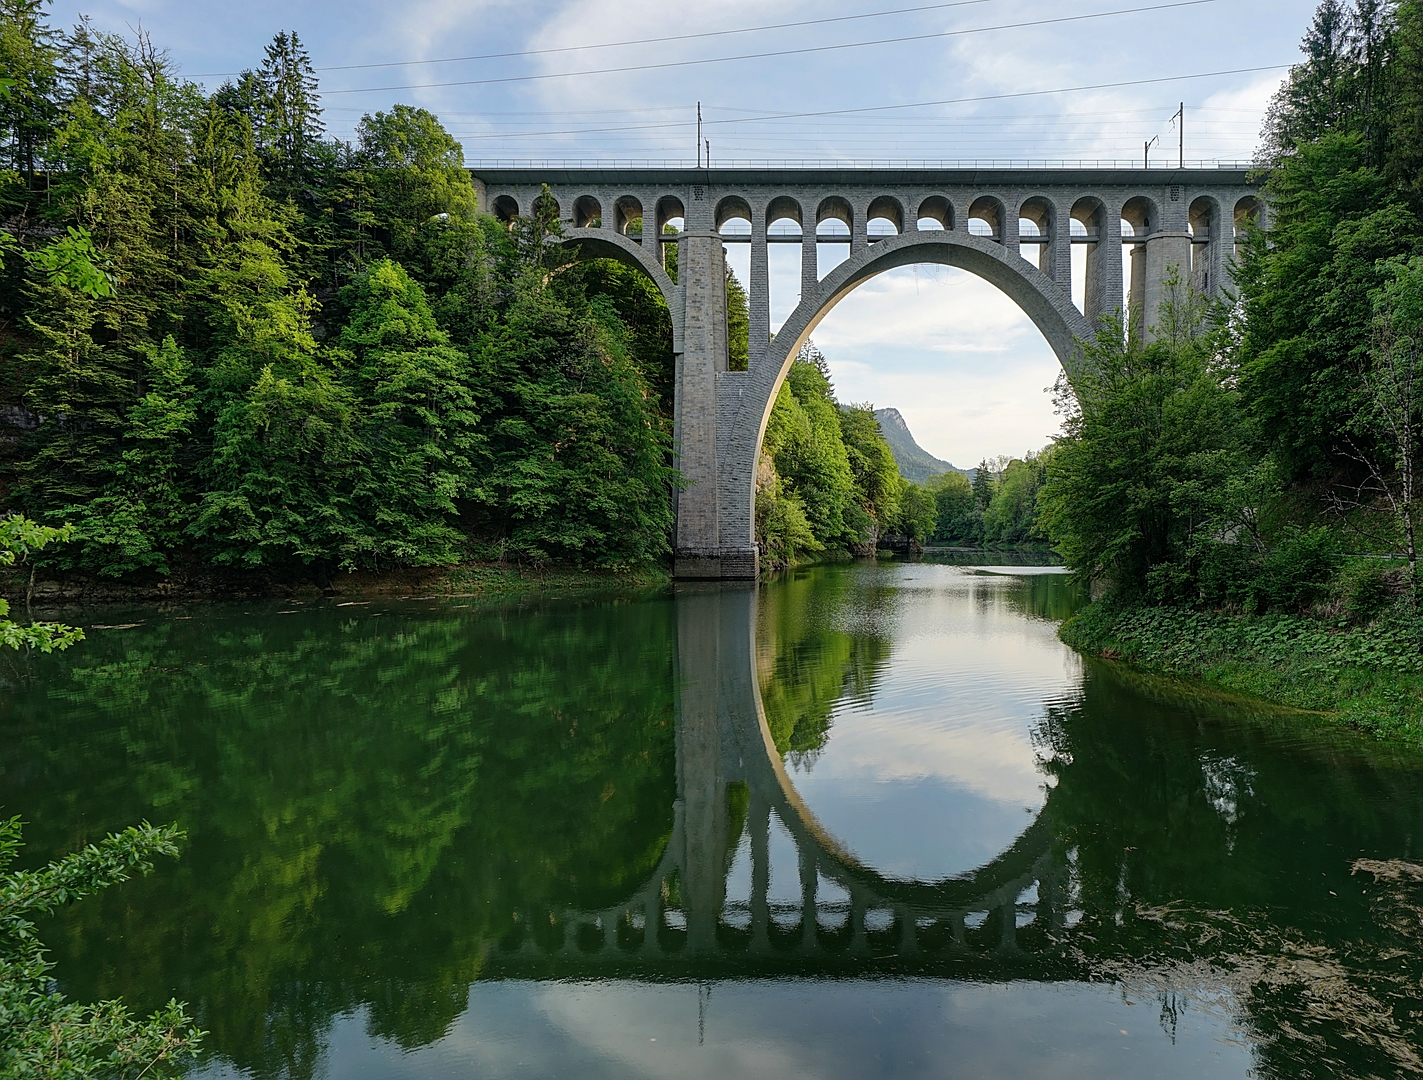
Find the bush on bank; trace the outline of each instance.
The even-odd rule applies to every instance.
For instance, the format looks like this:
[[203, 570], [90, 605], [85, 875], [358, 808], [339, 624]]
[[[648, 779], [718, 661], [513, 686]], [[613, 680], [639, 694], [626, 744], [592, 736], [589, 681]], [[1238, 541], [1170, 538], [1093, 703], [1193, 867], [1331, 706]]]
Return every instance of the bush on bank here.
[[1130, 605], [1102, 599], [1063, 623], [1059, 634], [1065, 643], [1083, 653], [1127, 662], [1153, 673], [1195, 679], [1226, 691], [1249, 694], [1287, 707], [1335, 714], [1338, 719], [1375, 734], [1423, 744], [1423, 624], [1406, 605], [1392, 607], [1370, 625], [1351, 625], [1344, 614], [1331, 619], [1282, 614], [1248, 616], [1175, 607]]

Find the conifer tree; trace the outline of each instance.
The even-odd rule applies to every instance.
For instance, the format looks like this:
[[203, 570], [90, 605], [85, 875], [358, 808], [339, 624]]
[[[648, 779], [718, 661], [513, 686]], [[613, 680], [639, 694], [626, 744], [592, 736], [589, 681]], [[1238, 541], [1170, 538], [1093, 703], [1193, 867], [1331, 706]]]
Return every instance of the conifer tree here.
[[995, 486], [995, 478], [990, 464], [986, 458], [981, 460], [976, 469], [972, 484], [972, 488], [975, 501], [980, 511], [985, 510], [991, 502]]
[[257, 74], [262, 93], [258, 103], [259, 145], [267, 160], [270, 173], [279, 186], [289, 192], [297, 185], [309, 181], [323, 150], [322, 142], [325, 131], [317, 92], [318, 82], [308, 54], [295, 31], [277, 33], [266, 49], [266, 56]]
[[49, 25], [44, 12], [47, 0], [0, 0], [0, 77], [7, 81], [8, 93], [0, 99], [0, 161], [23, 176], [27, 187], [33, 187], [34, 174], [59, 118], [60, 102], [58, 97], [60, 48], [58, 37]]

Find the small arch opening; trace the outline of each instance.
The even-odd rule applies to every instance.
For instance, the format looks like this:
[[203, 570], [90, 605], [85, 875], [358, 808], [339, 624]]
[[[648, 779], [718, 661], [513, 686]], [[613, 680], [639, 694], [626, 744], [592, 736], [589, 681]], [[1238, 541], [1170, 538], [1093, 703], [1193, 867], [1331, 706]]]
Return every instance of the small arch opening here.
[[975, 200], [969, 208], [967, 226], [968, 232], [972, 235], [980, 236], [1004, 242], [1004, 227], [1006, 223], [1006, 213], [1003, 204], [996, 198], [984, 196]]
[[1143, 196], [1137, 196], [1124, 203], [1121, 214], [1122, 220], [1131, 226], [1131, 235], [1144, 237], [1158, 230], [1158, 215], [1155, 203]]
[[1213, 238], [1219, 216], [1218, 205], [1215, 200], [1207, 196], [1202, 196], [1193, 201], [1188, 211], [1188, 228], [1194, 240], [1207, 240]]
[[904, 228], [904, 214], [903, 207], [897, 199], [889, 196], [881, 196], [874, 199], [869, 205], [866, 215], [866, 231], [869, 238], [898, 235], [902, 233]]
[[613, 201], [610, 211], [610, 219], [604, 223], [619, 233], [626, 235], [634, 232], [640, 235], [642, 226], [643, 210], [640, 200], [631, 196], [623, 196]]
[[796, 226], [796, 235], [800, 235], [803, 221], [801, 206], [796, 199], [786, 196], [779, 196], [771, 201], [767, 208], [766, 217], [769, 227], [779, 222], [790, 221]]
[[673, 196], [663, 196], [657, 203], [655, 213], [655, 227], [659, 239], [662, 255], [662, 263], [676, 282], [676, 254], [675, 237], [682, 232], [685, 226], [685, 210], [681, 201]]
[[816, 217], [817, 231], [821, 225], [828, 221], [837, 221], [843, 224], [847, 235], [853, 221], [853, 210], [848, 201], [840, 197], [833, 196], [824, 199], [818, 208]]
[[[1128, 200], [1122, 207], [1121, 216], [1124, 242], [1122, 255], [1124, 291], [1123, 310], [1129, 312], [1133, 321], [1140, 320], [1145, 299], [1146, 265], [1146, 252], [1144, 240], [1159, 228], [1158, 212], [1154, 203], [1144, 196], [1137, 196]], [[1128, 237], [1137, 242], [1126, 242]]]
[[1094, 197], [1085, 197], [1076, 201], [1070, 211], [1069, 226], [1071, 245], [1071, 291], [1074, 304], [1084, 313], [1088, 311], [1087, 297], [1090, 290], [1096, 296], [1105, 248], [1106, 228], [1106, 210], [1102, 201]]
[[1054, 222], [1054, 207], [1046, 198], [1034, 197], [1023, 203], [1019, 210], [1018, 232], [1018, 252], [1039, 269], [1043, 270], [1047, 246], [1052, 238]]
[[1254, 196], [1246, 196], [1237, 201], [1234, 210], [1233, 218], [1234, 224], [1234, 236], [1238, 240], [1244, 237], [1252, 226], [1263, 227], [1263, 206], [1260, 200]]
[[817, 237], [817, 274], [820, 279], [848, 258], [851, 248], [851, 231], [853, 220], [853, 210], [847, 200], [837, 197], [831, 197], [822, 201], [817, 211], [816, 233]]
[[579, 228], [599, 227], [602, 223], [602, 211], [600, 201], [595, 197], [588, 195], [584, 195], [577, 198], [573, 204], [572, 219], [573, 226]]
[[[751, 287], [751, 265], [752, 209], [743, 198], [729, 197], [721, 200], [716, 208], [714, 219], [717, 232], [723, 237], [723, 249], [726, 268], [745, 297], [749, 298]], [[743, 370], [739, 347], [731, 341], [732, 370]], [[729, 331], [731, 339], [739, 336]]]
[[918, 211], [916, 224], [920, 231], [948, 230], [953, 228], [952, 208], [947, 198], [940, 196], [931, 196], [922, 202]]
[[1214, 241], [1220, 236], [1220, 208], [1216, 200], [1207, 196], [1200, 196], [1192, 202], [1188, 211], [1188, 230], [1191, 236], [1190, 255], [1190, 266], [1192, 286], [1202, 293], [1208, 293], [1216, 284], [1211, 278], [1209, 262]]
[[715, 230], [726, 235], [744, 235], [749, 236], [751, 232], [752, 212], [748, 203], [740, 197], [732, 196], [722, 199], [718, 204], [715, 214]]
[[519, 207], [517, 201], [510, 195], [500, 195], [494, 199], [491, 207], [495, 217], [506, 224], [510, 223], [519, 216]]
[[781, 196], [773, 200], [767, 208], [768, 280], [770, 315], [770, 330], [773, 335], [799, 303], [804, 231], [801, 207], [797, 201], [789, 197]]

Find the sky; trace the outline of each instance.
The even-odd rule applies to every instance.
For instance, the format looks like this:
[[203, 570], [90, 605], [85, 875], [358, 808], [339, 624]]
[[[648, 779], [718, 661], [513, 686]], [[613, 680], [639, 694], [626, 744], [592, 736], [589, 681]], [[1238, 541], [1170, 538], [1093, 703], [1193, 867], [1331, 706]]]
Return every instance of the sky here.
[[[361, 116], [399, 102], [430, 108], [463, 144], [467, 161], [694, 162], [698, 102], [713, 165], [735, 162], [1141, 162], [1144, 143], [1154, 138], [1153, 161], [1176, 155], [1180, 131], [1170, 119], [1184, 102], [1186, 161], [1246, 161], [1253, 155], [1265, 107], [1298, 49], [1314, 0], [957, 0], [741, 0], [672, 5], [663, 0], [289, 0], [57, 0], [51, 10], [59, 26], [87, 14], [97, 29], [130, 35], [141, 28], [186, 74], [214, 89], [229, 74], [260, 64], [264, 46], [278, 30], [297, 30], [318, 69], [328, 133], [350, 139]], [[1044, 339], [1010, 300], [978, 278], [950, 268], [921, 266], [885, 272], [848, 296], [816, 330], [842, 400], [899, 408], [922, 446], [957, 465], [1042, 447], [1059, 425], [1048, 393], [1058, 366]], [[797, 251], [787, 244], [772, 248], [773, 326], [788, 314], [798, 288]], [[745, 245], [730, 246], [732, 267], [750, 257]]]

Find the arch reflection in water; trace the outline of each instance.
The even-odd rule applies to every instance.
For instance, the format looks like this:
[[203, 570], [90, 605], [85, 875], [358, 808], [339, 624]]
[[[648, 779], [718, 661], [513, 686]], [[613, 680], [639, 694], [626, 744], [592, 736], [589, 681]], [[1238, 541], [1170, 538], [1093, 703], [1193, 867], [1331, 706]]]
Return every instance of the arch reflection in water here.
[[[1052, 930], [1068, 921], [1064, 868], [1051, 862], [1049, 833], [1037, 818], [1019, 824], [998, 852], [959, 873], [922, 881], [886, 875], [844, 845], [817, 817], [798, 792], [768, 724], [756, 672], [758, 590], [752, 585], [686, 585], [677, 592], [678, 794], [673, 831], [661, 864], [643, 888], [625, 902], [601, 911], [528, 912], [522, 919], [567, 927], [558, 943], [524, 938], [495, 965], [506, 975], [518, 971], [520, 957], [537, 970], [575, 966], [581, 972], [609, 969], [705, 970], [708, 963], [752, 973], [792, 967], [806, 974], [826, 964], [838, 968], [980, 956], [994, 961], [1050, 945]], [[963, 828], [962, 822], [936, 822], [940, 829]], [[861, 609], [853, 617], [872, 620], [875, 612]], [[846, 657], [854, 680], [857, 657]]]
[[[140, 818], [179, 821], [193, 838], [181, 861], [65, 910], [45, 931], [64, 990], [80, 1000], [119, 996], [146, 1012], [177, 993], [209, 1029], [210, 1068], [254, 1077], [448, 1074], [711, 1075], [792, 1072], [820, 1076], [904, 1075], [969, 1074], [1141, 1075], [1302, 1077], [1399, 1075], [1421, 1038], [1413, 989], [1422, 982], [1417, 885], [1351, 873], [1356, 859], [1412, 861], [1423, 829], [1423, 771], [1416, 757], [1071, 657], [1053, 633], [1075, 602], [1061, 578], [1005, 576], [921, 563], [821, 567], [764, 586], [468, 609], [463, 602], [253, 605], [93, 619], [133, 628], [95, 631], [80, 651], [32, 659], [28, 678], [6, 689], [0, 757], [0, 804], [27, 817], [25, 860], [32, 866]], [[836, 815], [847, 747], [867, 763], [898, 720], [911, 730], [935, 711], [908, 704], [932, 667], [945, 722], [1007, 717], [1031, 734], [1025, 760], [1046, 789], [1019, 826], [992, 832], [989, 855], [913, 863]], [[1014, 639], [1060, 667], [1031, 669]], [[934, 821], [943, 832], [966, 826], [945, 812]], [[1218, 1045], [1233, 1023], [1247, 1041]], [[695, 1060], [702, 1017], [709, 1054]]]

